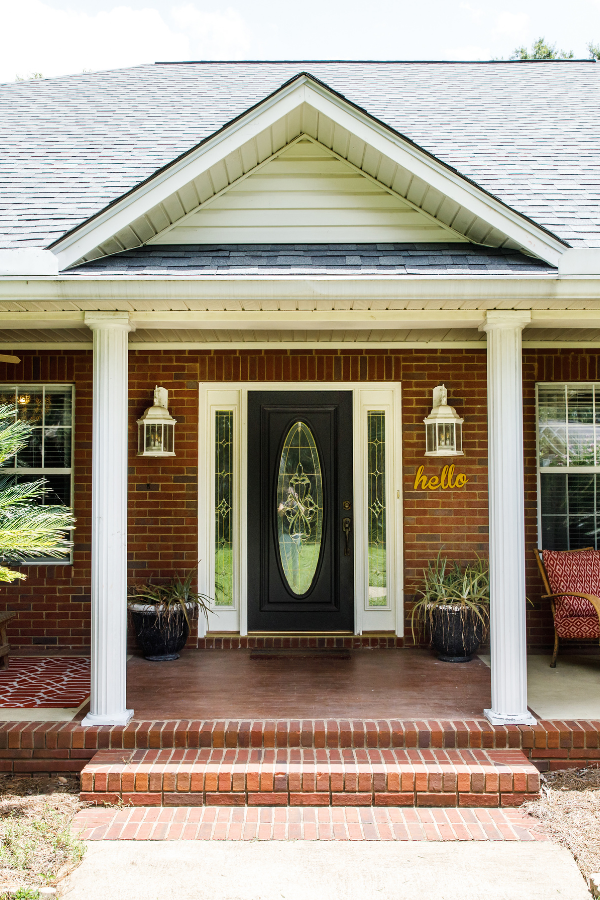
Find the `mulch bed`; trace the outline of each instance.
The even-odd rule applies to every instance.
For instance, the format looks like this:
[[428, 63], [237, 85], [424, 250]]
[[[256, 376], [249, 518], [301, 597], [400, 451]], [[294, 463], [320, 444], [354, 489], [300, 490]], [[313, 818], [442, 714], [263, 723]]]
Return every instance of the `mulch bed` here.
[[527, 802], [523, 808], [539, 820], [545, 832], [572, 853], [584, 877], [588, 880], [591, 873], [600, 872], [600, 767], [588, 767], [583, 769], [559, 771], [542, 775], [541, 800]]

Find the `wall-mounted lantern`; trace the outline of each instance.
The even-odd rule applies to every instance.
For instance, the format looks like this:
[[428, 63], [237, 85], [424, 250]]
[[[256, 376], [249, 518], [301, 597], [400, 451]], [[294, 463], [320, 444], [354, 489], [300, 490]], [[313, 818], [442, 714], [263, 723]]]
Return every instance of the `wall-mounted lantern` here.
[[433, 389], [433, 407], [428, 417], [423, 420], [426, 428], [426, 449], [425, 456], [444, 457], [464, 455], [462, 448], [462, 425], [464, 420], [460, 418], [453, 407], [447, 405], [447, 391], [444, 385], [439, 385]]
[[137, 421], [138, 427], [138, 456], [155, 457], [168, 457], [175, 456], [174, 447], [174, 429], [176, 421], [168, 411], [168, 392], [165, 388], [156, 386], [154, 392], [154, 405], [146, 409], [142, 417]]

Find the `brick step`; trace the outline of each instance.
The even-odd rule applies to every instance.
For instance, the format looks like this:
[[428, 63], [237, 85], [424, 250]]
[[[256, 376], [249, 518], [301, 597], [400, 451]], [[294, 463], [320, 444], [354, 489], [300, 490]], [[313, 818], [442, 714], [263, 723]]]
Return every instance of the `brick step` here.
[[81, 800], [143, 806], [340, 806], [503, 807], [520, 805], [524, 800], [537, 798], [540, 785], [540, 773], [520, 750], [316, 749], [206, 749], [193, 750], [100, 750], [81, 772]]

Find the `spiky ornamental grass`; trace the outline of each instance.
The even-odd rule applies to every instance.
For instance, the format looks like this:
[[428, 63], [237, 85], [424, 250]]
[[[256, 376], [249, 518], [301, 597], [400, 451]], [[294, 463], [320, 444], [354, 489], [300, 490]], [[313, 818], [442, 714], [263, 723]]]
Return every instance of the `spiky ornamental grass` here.
[[428, 563], [428, 568], [423, 571], [423, 586], [417, 593], [418, 599], [413, 606], [411, 620], [413, 639], [416, 644], [415, 631], [415, 621], [423, 628], [427, 622], [432, 630], [434, 609], [444, 609], [459, 613], [464, 629], [467, 618], [481, 622], [484, 640], [489, 622], [490, 589], [489, 576], [489, 562], [477, 556], [475, 561], [462, 567], [455, 561], [451, 561], [441, 555], [441, 548], [435, 560]]
[[[14, 475], [2, 472], [0, 468], [0, 558], [3, 562], [18, 563], [40, 556], [59, 558], [68, 554], [72, 546], [68, 535], [75, 525], [71, 510], [63, 505], [45, 504], [41, 502], [48, 493], [47, 481], [43, 478], [30, 482], [14, 483]], [[0, 467], [27, 445], [33, 427], [26, 421], [16, 420], [16, 407], [11, 404], [0, 404]], [[11, 582], [28, 576], [5, 565], [0, 565], [0, 582]]]

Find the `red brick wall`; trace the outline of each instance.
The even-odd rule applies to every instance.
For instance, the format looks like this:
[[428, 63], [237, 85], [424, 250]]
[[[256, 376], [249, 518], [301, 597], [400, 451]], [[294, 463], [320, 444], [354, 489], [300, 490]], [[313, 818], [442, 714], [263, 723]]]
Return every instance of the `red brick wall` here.
[[[415, 592], [422, 569], [442, 546], [444, 554], [463, 562], [487, 551], [487, 479], [486, 360], [484, 351], [409, 350], [371, 351], [291, 350], [189, 351], [131, 351], [130, 359], [129, 579], [169, 576], [175, 571], [195, 566], [197, 550], [197, 442], [199, 381], [394, 381], [402, 382], [405, 537], [405, 584], [408, 597]], [[14, 647], [32, 650], [68, 648], [77, 650], [89, 645], [90, 512], [91, 490], [91, 353], [86, 351], [18, 351], [23, 361], [19, 366], [0, 365], [0, 382], [73, 382], [76, 387], [75, 496], [76, 531], [73, 566], [26, 567], [27, 582], [1, 586], [8, 607], [20, 613], [9, 636]], [[529, 645], [548, 646], [552, 643], [552, 624], [548, 607], [539, 599], [540, 589], [532, 551], [537, 539], [535, 452], [535, 381], [600, 380], [600, 351], [538, 350], [524, 353], [526, 519], [528, 594], [533, 601], [528, 614]], [[439, 474], [443, 463], [425, 459], [423, 419], [431, 409], [432, 389], [441, 382], [448, 387], [449, 401], [464, 418], [464, 457], [457, 461], [457, 471], [464, 472], [469, 480], [464, 490], [413, 491], [415, 472], [423, 464], [427, 476]], [[163, 460], [137, 458], [137, 420], [151, 400], [155, 383], [169, 389], [170, 409], [176, 419], [176, 458]]]
[[74, 507], [77, 519], [73, 565], [27, 566], [20, 569], [28, 575], [26, 581], [0, 585], [0, 608], [19, 612], [9, 629], [9, 640], [13, 648], [33, 651], [63, 649], [81, 650], [89, 645], [91, 516], [92, 353], [85, 351], [17, 351], [22, 363], [18, 365], [0, 363], [0, 383], [75, 383], [75, 406], [74, 417], [76, 428], [74, 459], [75, 472]]

